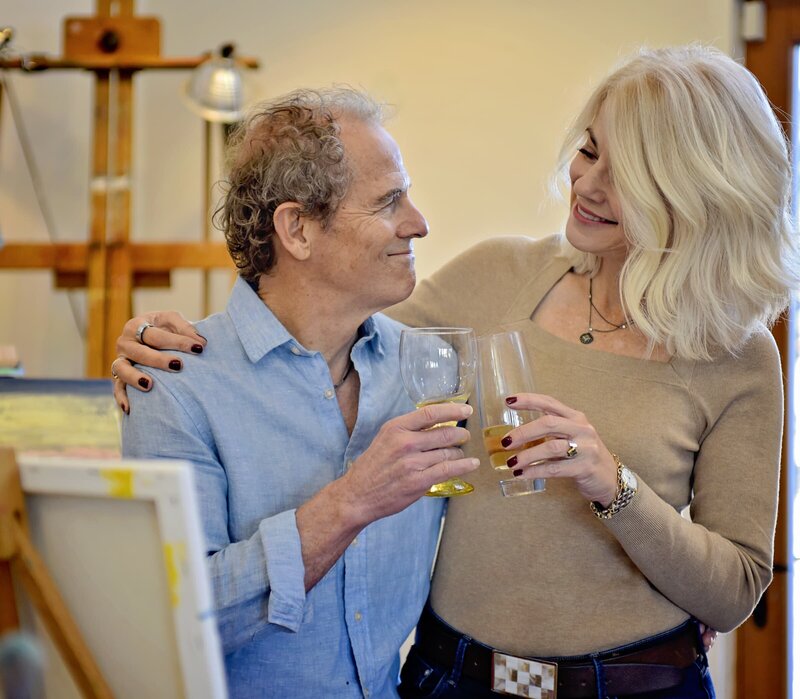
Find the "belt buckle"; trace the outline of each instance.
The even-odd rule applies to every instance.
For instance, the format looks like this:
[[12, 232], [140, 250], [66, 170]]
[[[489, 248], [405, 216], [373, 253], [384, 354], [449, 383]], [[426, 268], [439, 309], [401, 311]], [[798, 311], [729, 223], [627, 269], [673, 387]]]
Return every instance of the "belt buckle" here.
[[557, 664], [534, 659], [523, 658], [492, 651], [492, 691], [501, 694], [538, 699], [556, 699], [557, 693]]

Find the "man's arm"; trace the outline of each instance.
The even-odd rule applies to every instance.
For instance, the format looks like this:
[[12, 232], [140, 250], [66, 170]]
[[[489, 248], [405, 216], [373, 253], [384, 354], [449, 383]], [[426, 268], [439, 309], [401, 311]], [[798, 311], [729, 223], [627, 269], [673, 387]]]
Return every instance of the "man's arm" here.
[[468, 440], [468, 431], [455, 427], [429, 429], [438, 423], [465, 418], [472, 410], [468, 406], [449, 404], [431, 406], [388, 421], [344, 476], [326, 486], [296, 510], [289, 509], [264, 519], [249, 539], [234, 542], [229, 539], [228, 484], [225, 468], [218, 458], [210, 432], [190, 406], [185, 406], [169, 390], [164, 381], [159, 381], [149, 396], [132, 396], [136, 408], [123, 423], [123, 450], [126, 456], [180, 458], [192, 460], [209, 555], [209, 568], [224, 648], [227, 654], [245, 643], [270, 622], [297, 632], [302, 624], [307, 593], [332, 567], [359, 531], [371, 522], [400, 511], [421, 497], [432, 484], [476, 469], [478, 460], [465, 459], [457, 445]]
[[338, 559], [357, 534], [369, 523], [401, 511], [421, 497], [434, 484], [475, 470], [480, 464], [479, 460], [466, 458], [458, 447], [469, 439], [469, 431], [456, 427], [431, 428], [443, 422], [466, 419], [473, 411], [469, 405], [441, 404], [429, 406], [386, 422], [369, 447], [343, 477], [332, 482], [297, 510], [297, 525], [302, 541], [306, 589], [313, 587]]

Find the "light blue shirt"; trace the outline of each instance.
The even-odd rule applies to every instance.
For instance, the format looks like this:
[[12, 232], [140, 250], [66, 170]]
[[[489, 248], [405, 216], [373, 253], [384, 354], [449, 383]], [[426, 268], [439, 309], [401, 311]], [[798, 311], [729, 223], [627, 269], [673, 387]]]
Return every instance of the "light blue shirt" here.
[[325, 360], [318, 352], [306, 350], [294, 339], [245, 281], [237, 280], [226, 310], [197, 324], [198, 331], [210, 341], [202, 355], [185, 355], [181, 373], [154, 371], [155, 383], [150, 394], [130, 390], [131, 415], [123, 421], [123, 453], [131, 457], [168, 457], [192, 460], [209, 554], [208, 560], [232, 697], [395, 697], [400, 646], [413, 628], [426, 599], [443, 505], [439, 499], [424, 497], [400, 513], [372, 523], [361, 532], [329, 572], [307, 594], [304, 590], [304, 569], [294, 510], [343, 473], [367, 449], [384, 421], [414, 409], [399, 380], [398, 349], [401, 325], [379, 314], [365, 321], [351, 355], [361, 381], [358, 416], [352, 435], [348, 435]]

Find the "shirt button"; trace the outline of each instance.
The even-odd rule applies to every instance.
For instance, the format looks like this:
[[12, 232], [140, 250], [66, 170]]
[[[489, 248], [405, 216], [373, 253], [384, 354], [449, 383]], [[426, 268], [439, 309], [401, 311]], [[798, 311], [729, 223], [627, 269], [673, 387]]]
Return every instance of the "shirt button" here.
[[361, 621], [362, 617], [362, 615], [361, 613], [357, 611], [354, 616], [355, 620], [357, 621]]
[[365, 699], [369, 699], [370, 695], [370, 690], [365, 688], [364, 691], [364, 693]]
[[348, 469], [352, 468], [353, 464], [353, 462], [352, 460], [348, 460], [346, 463], [346, 468]]
[[292, 346], [290, 352], [291, 350], [291, 353], [297, 356], [299, 356], [301, 353], [298, 347], [296, 346]]
[[354, 538], [352, 542], [352, 546], [357, 546], [358, 544], [358, 537]]
[[330, 399], [335, 395], [335, 391], [332, 389], [328, 389], [326, 390], [325, 390], [323, 395], [324, 395], [326, 399]]

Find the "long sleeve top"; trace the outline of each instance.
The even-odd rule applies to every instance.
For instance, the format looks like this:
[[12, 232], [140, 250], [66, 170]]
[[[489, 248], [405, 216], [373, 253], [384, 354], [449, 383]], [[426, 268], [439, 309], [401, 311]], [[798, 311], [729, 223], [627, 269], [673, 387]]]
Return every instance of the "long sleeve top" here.
[[[490, 239], [465, 252], [420, 285], [409, 300], [389, 312], [406, 324], [471, 326], [479, 334], [518, 329], [531, 352], [536, 389], [586, 414], [604, 442], [638, 476], [639, 490], [632, 503], [609, 521], [597, 520], [570, 480], [550, 478], [545, 493], [519, 498], [502, 499], [494, 473], [482, 448], [480, 425], [471, 417], [470, 454], [483, 459], [483, 466], [469, 478], [476, 492], [450, 502], [432, 588], [432, 606], [450, 625], [486, 644], [523, 657], [584, 654], [638, 640], [676, 625], [691, 615], [724, 632], [735, 627], [749, 615], [771, 578], [782, 428], [782, 389], [779, 359], [774, 340], [766, 328], [749, 339], [737, 356], [721, 355], [710, 361], [651, 361], [612, 354], [553, 336], [531, 319], [544, 296], [569, 269], [554, 237], [539, 240], [506, 237]], [[680, 513], [688, 506], [692, 521]]]

